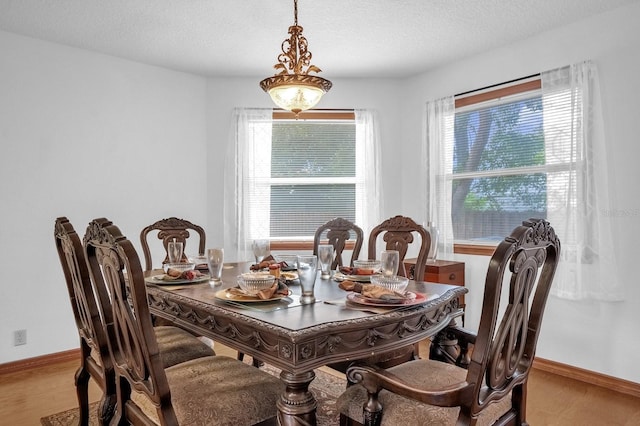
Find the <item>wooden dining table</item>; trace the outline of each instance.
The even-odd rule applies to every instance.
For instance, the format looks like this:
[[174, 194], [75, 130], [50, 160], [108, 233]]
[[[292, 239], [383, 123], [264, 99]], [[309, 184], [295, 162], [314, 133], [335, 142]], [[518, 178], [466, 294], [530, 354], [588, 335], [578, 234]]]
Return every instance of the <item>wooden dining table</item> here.
[[278, 403], [278, 422], [283, 425], [316, 424], [317, 401], [308, 387], [315, 377], [314, 369], [329, 364], [368, 358], [402, 349], [434, 335], [462, 314], [458, 300], [467, 291], [464, 287], [432, 283], [411, 281], [408, 290], [420, 295], [422, 303], [406, 306], [385, 307], [374, 304], [355, 304], [346, 300], [347, 292], [339, 288], [335, 279], [321, 279], [318, 273], [315, 288], [316, 303], [308, 305], [299, 304], [300, 286], [295, 281], [289, 282], [290, 296], [275, 301], [259, 302], [242, 302], [224, 299], [225, 289], [237, 286], [237, 275], [249, 271], [250, 263], [233, 263], [224, 265], [222, 283], [214, 286], [207, 282], [179, 285], [164, 285], [160, 283], [148, 283], [147, 290], [151, 314], [169, 321], [196, 334], [208, 337], [238, 351], [281, 369], [280, 377], [286, 387]]

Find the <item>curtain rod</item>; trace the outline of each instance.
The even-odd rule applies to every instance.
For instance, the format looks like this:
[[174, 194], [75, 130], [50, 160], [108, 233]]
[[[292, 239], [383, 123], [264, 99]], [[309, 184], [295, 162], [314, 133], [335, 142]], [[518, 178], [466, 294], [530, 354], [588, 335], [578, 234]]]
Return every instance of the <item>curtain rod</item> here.
[[476, 89], [460, 93], [454, 95], [455, 98], [482, 91], [496, 87], [517, 82], [540, 76], [540, 73], [536, 73], [528, 76], [515, 79], [508, 81], [491, 85]]

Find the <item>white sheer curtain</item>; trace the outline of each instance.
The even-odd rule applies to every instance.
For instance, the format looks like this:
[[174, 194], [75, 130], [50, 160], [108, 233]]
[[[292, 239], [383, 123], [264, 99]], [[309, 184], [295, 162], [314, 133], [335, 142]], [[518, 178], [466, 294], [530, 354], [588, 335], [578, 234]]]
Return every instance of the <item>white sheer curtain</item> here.
[[[358, 179], [363, 181], [363, 185], [357, 185], [358, 190], [356, 196], [356, 222], [363, 230], [365, 237], [369, 235], [371, 229], [381, 222], [380, 211], [383, 200], [382, 188], [379, 171], [380, 167], [380, 147], [377, 115], [376, 111], [357, 109], [355, 113], [356, 129], [356, 167]], [[364, 251], [365, 255], [367, 250], [365, 241]]]
[[[269, 237], [269, 229], [262, 227], [269, 224], [268, 202], [264, 208], [256, 209], [247, 208], [247, 201], [258, 194], [263, 198], [269, 193], [269, 184], [272, 135], [272, 109], [260, 109], [236, 108], [233, 113], [225, 164], [224, 210], [225, 220], [225, 258], [230, 260], [252, 260], [251, 247], [252, 239]], [[355, 110], [356, 134], [356, 223], [367, 233], [380, 222], [380, 207], [382, 203], [382, 192], [379, 174], [380, 166], [380, 156], [379, 135], [376, 112], [368, 110]]]
[[[623, 300], [624, 293], [617, 271], [611, 224], [605, 214], [609, 207], [608, 164], [602, 117], [597, 69], [592, 62], [588, 61], [541, 73], [544, 119], [544, 130], [547, 164], [551, 169], [558, 159], [570, 159], [571, 168], [568, 173], [548, 173], [548, 187], [561, 188], [558, 192], [548, 191], [548, 219], [558, 234], [562, 244], [561, 259], [551, 292], [560, 297], [570, 299]], [[557, 121], [547, 120], [548, 114], [562, 115], [561, 126]]]
[[253, 259], [251, 248], [251, 241], [256, 238], [265, 237], [269, 234], [251, 235], [251, 232], [260, 232], [260, 228], [251, 226], [252, 222], [259, 222], [265, 212], [246, 208], [246, 201], [254, 194], [264, 194], [264, 178], [266, 173], [270, 173], [269, 164], [265, 165], [265, 159], [270, 159], [272, 119], [273, 109], [263, 109], [236, 108], [233, 112], [225, 164], [224, 210], [225, 226], [224, 244], [225, 250], [225, 260], [234, 261], [243, 261]]
[[423, 144], [421, 164], [425, 164], [423, 180], [426, 184], [425, 216], [430, 221], [434, 222], [439, 231], [438, 257], [450, 258], [453, 253], [453, 232], [451, 218], [452, 190], [450, 177], [453, 167], [453, 157], [446, 152], [454, 152], [446, 148], [453, 145], [455, 104], [453, 96], [426, 102], [426, 116], [424, 132], [427, 144]]

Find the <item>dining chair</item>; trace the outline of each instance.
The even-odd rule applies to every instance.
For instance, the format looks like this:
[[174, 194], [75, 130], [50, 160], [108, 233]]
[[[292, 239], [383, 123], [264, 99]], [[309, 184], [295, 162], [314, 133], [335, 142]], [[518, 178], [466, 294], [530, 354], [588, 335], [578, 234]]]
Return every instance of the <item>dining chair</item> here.
[[[372, 229], [369, 237], [368, 248], [368, 259], [377, 259], [377, 247], [379, 235], [385, 243], [385, 250], [397, 250], [399, 254], [399, 264], [398, 275], [407, 276], [403, 261], [410, 245], [415, 241], [420, 242], [418, 257], [416, 263], [416, 273], [421, 273], [424, 277], [424, 270], [431, 239], [425, 228], [414, 222], [411, 218], [397, 215], [384, 221]], [[419, 343], [389, 352], [366, 358], [368, 362], [383, 367], [390, 367], [417, 358], [419, 354]], [[334, 369], [344, 372], [353, 361], [340, 361], [329, 365]], [[414, 233], [419, 239], [414, 238]]]
[[353, 239], [354, 241], [351, 258], [348, 266], [353, 266], [353, 261], [359, 257], [364, 238], [363, 231], [360, 227], [348, 220], [343, 218], [334, 218], [317, 228], [314, 238], [313, 254], [318, 256], [318, 246], [325, 241], [326, 241], [334, 247], [334, 259], [330, 268], [334, 270], [339, 266], [344, 266], [343, 251], [345, 250], [346, 242]]
[[527, 380], [534, 358], [545, 306], [560, 254], [560, 242], [549, 222], [541, 219], [528, 219], [499, 244], [489, 262], [484, 289], [484, 299], [477, 334], [454, 325], [441, 332], [449, 338], [457, 338], [461, 349], [453, 364], [431, 359], [420, 359], [387, 369], [361, 364], [351, 366], [347, 371], [348, 379], [356, 384], [350, 387], [338, 398], [337, 405], [341, 418], [341, 425], [394, 425], [401, 424], [424, 425], [428, 424], [487, 425], [526, 425]]
[[[368, 255], [369, 259], [377, 259], [377, 248], [378, 238], [381, 234], [387, 250], [397, 250], [399, 253], [399, 262], [398, 275], [407, 276], [407, 272], [403, 262], [410, 245], [415, 242], [419, 243], [418, 253], [415, 265], [414, 277], [423, 277], [426, 266], [427, 258], [431, 242], [431, 237], [424, 227], [418, 224], [412, 219], [405, 216], [397, 215], [384, 221], [372, 229], [369, 237], [368, 248]], [[420, 238], [416, 242], [416, 237]]]
[[198, 244], [198, 255], [204, 255], [206, 244], [206, 233], [202, 227], [187, 220], [175, 217], [172, 217], [159, 220], [143, 229], [140, 234], [140, 240], [145, 260], [145, 271], [149, 271], [153, 269], [151, 252], [149, 244], [149, 240], [157, 230], [157, 238], [161, 240], [164, 248], [165, 257], [162, 262], [164, 265], [168, 260], [167, 248], [169, 242], [175, 240], [184, 244], [183, 259], [186, 259], [187, 248], [187, 241], [190, 236], [190, 231], [197, 233], [199, 237]]
[[[149, 240], [156, 230], [157, 232], [157, 238], [161, 240], [164, 248], [165, 256], [163, 263], [168, 262], [168, 254], [167, 250], [169, 242], [175, 240], [184, 244], [183, 258], [186, 259], [186, 241], [190, 236], [190, 230], [198, 234], [198, 255], [204, 255], [206, 244], [206, 233], [202, 227], [187, 220], [174, 217], [159, 220], [143, 229], [140, 234], [141, 245], [145, 259], [145, 271], [149, 271], [153, 270], [152, 258], [149, 244]], [[262, 363], [254, 358], [252, 364], [256, 367], [260, 366]], [[238, 351], [237, 359], [242, 361], [245, 355]], [[156, 319], [157, 325], [166, 323], [166, 321], [160, 319]]]
[[[91, 279], [82, 242], [69, 220], [65, 216], [55, 220], [54, 231], [56, 245], [65, 278], [75, 320], [80, 338], [81, 364], [75, 376], [76, 391], [79, 403], [80, 424], [88, 425], [88, 382], [91, 377], [99, 385], [103, 392], [98, 409], [99, 424], [106, 424], [113, 415], [116, 401], [115, 374], [112, 361], [108, 349], [108, 338], [101, 311], [108, 310], [101, 306], [96, 294], [102, 291], [102, 287], [96, 287]], [[159, 344], [163, 365], [169, 366], [192, 359], [216, 354], [211, 348], [187, 332], [176, 327], [165, 326], [154, 328]], [[110, 317], [110, 312], [106, 312], [106, 322]], [[107, 219], [100, 219], [103, 223], [107, 223]]]
[[142, 267], [132, 242], [121, 233], [118, 227], [107, 221], [95, 220], [89, 224], [85, 237], [87, 257], [92, 275], [104, 284], [110, 299], [105, 305], [110, 304], [111, 322], [107, 330], [110, 354], [115, 361], [117, 399], [116, 412], [111, 424], [118, 425], [160, 424], [165, 425], [191, 424], [206, 425], [235, 425], [274, 424], [277, 420], [277, 402], [284, 390], [284, 385], [277, 377], [229, 357], [221, 356], [207, 356], [177, 364], [167, 368], [162, 364], [158, 341], [153, 329]]
[[107, 339], [92, 286], [82, 244], [72, 225], [66, 217], [60, 217], [55, 220], [54, 230], [55, 242], [65, 279], [73, 313], [80, 340], [80, 365], [75, 374], [75, 383], [79, 409], [80, 425], [89, 426], [89, 412], [88, 389], [89, 379], [93, 378], [102, 390], [102, 395], [97, 412], [100, 425], [108, 423], [115, 411], [116, 398], [115, 383], [115, 373], [108, 350]]

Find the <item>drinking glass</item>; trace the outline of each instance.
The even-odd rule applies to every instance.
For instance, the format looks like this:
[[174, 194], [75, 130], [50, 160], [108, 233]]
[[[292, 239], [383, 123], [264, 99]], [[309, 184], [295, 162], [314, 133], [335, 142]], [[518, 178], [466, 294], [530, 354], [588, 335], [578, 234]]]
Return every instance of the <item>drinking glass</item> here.
[[381, 252], [381, 272], [383, 276], [391, 277], [395, 277], [397, 274], [399, 266], [399, 252], [396, 250], [386, 250]]
[[255, 239], [252, 244], [252, 249], [255, 259], [256, 264], [260, 263], [270, 252], [270, 241], [267, 239]]
[[183, 242], [178, 242], [174, 239], [173, 241], [168, 242], [167, 253], [168, 251], [168, 257], [169, 263], [180, 263], [182, 259], [183, 253]]
[[298, 255], [298, 274], [301, 287], [301, 293], [300, 304], [310, 304], [315, 303], [314, 289], [317, 273], [317, 255]]
[[222, 270], [223, 268], [224, 252], [223, 248], [212, 248], [207, 250], [207, 261], [208, 267], [210, 274], [210, 284], [217, 285], [222, 283], [221, 278]]
[[327, 279], [331, 277], [331, 266], [333, 261], [333, 257], [334, 249], [333, 245], [327, 244], [323, 244], [318, 246], [318, 262], [320, 267], [322, 279]]
[[430, 235], [431, 239], [431, 243], [427, 257], [427, 262], [434, 263], [437, 257], [439, 238], [439, 231], [437, 227], [433, 221], [428, 221], [424, 226], [427, 231]]

